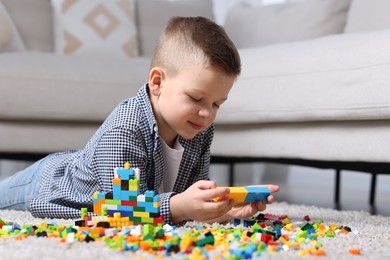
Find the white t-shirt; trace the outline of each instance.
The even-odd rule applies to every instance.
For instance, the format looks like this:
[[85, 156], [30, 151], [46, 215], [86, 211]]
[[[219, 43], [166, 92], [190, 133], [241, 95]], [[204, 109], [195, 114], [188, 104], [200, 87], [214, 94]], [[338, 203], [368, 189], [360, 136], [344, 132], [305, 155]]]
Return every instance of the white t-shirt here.
[[158, 190], [159, 193], [170, 192], [172, 191], [176, 180], [178, 175], [179, 168], [182, 158], [184, 152], [184, 148], [181, 145], [177, 139], [175, 143], [173, 148], [171, 148], [160, 138], [162, 146], [164, 157], [164, 173], [162, 182]]

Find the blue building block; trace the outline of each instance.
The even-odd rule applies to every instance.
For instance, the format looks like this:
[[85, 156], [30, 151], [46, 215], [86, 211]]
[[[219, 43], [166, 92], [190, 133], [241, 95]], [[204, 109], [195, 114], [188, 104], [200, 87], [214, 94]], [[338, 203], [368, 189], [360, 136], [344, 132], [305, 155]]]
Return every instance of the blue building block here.
[[113, 199], [116, 200], [121, 200], [121, 185], [115, 184], [113, 184]]
[[115, 173], [119, 175], [121, 180], [129, 180], [133, 178], [134, 174], [134, 169], [132, 168], [128, 169], [120, 168], [116, 168], [115, 171]]
[[134, 211], [134, 207], [132, 206], [128, 206], [118, 205], [117, 209], [122, 212], [123, 211], [133, 212]]
[[146, 191], [145, 191], [144, 195], [145, 193], [145, 197], [154, 197], [155, 194], [153, 190], [148, 190]]
[[271, 193], [269, 189], [265, 187], [248, 186], [244, 187], [247, 189], [248, 193], [245, 199], [245, 202], [254, 202], [261, 201], [266, 202], [267, 200], [267, 198]]
[[130, 200], [130, 196], [131, 196], [135, 197], [139, 195], [140, 193], [139, 191], [123, 190], [121, 190], [121, 200], [128, 201]]
[[115, 212], [116, 213], [118, 212], [120, 213], [122, 217], [132, 217], [133, 215], [133, 211], [127, 211], [113, 210], [109, 210], [107, 211], [108, 215], [113, 216]]
[[106, 197], [106, 193], [104, 192], [98, 192], [97, 198], [100, 199], [105, 199]]

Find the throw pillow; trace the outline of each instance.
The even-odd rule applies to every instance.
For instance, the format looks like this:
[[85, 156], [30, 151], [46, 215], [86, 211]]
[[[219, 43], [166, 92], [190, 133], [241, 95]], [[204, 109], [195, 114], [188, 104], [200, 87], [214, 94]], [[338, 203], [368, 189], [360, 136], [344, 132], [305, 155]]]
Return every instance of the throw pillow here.
[[390, 17], [389, 13], [390, 7], [390, 0], [354, 0], [351, 5], [351, 7], [348, 15], [347, 24], [345, 30], [346, 33], [357, 32], [372, 31], [390, 28]]
[[102, 55], [124, 58], [133, 57], [138, 55], [137, 33], [135, 23], [134, 4], [133, 0], [67, 0], [52, 0], [52, 5], [54, 10], [55, 30], [55, 49], [57, 53], [79, 55], [83, 54]]
[[297, 41], [305, 40], [322, 36], [339, 33], [343, 32], [346, 23], [347, 13], [351, 0], [305, 0], [307, 1], [282, 4], [278, 4], [263, 6], [249, 4], [249, 2], [241, 2], [231, 8], [226, 17], [225, 29], [238, 48], [242, 48], [268, 45], [277, 43]]
[[7, 11], [0, 1], [0, 52], [17, 51], [24, 51], [25, 47], [23, 41], [22, 41], [20, 36]]

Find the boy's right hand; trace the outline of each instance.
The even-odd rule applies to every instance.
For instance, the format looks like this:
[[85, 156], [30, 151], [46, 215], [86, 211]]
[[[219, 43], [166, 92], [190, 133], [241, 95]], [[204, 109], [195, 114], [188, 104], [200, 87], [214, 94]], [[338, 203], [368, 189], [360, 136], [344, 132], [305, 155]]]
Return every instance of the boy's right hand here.
[[[195, 183], [182, 193], [172, 196], [170, 200], [170, 207], [172, 222], [175, 224], [179, 223], [184, 220], [191, 219], [195, 221], [205, 221], [217, 218], [227, 213], [231, 209], [234, 204], [234, 201], [229, 199], [229, 187], [217, 188], [217, 187], [215, 182], [202, 180]], [[224, 197], [225, 199], [218, 201], [213, 200], [218, 197]]]

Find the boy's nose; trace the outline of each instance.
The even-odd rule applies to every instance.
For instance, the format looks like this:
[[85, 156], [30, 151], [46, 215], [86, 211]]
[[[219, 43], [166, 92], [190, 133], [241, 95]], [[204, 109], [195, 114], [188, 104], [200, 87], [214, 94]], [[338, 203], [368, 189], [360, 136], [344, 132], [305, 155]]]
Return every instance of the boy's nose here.
[[202, 108], [198, 111], [200, 112], [198, 113], [200, 117], [204, 118], [208, 118], [207, 119], [213, 116], [213, 113], [211, 109], [207, 108]]

